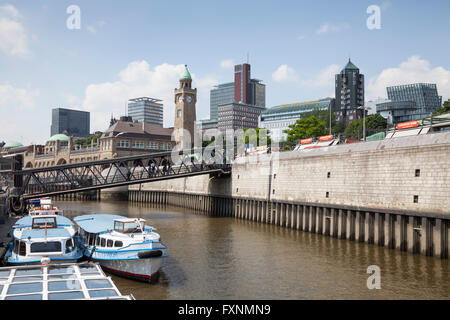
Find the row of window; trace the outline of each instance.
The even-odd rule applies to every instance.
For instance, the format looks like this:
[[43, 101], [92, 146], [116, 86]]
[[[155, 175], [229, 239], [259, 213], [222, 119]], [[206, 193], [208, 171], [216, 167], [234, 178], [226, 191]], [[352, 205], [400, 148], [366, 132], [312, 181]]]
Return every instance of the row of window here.
[[[131, 147], [134, 149], [146, 149], [144, 148], [155, 150], [169, 150], [171, 149], [171, 145], [170, 143], [166, 143], [150, 142], [146, 143], [142, 141], [134, 141], [131, 143]], [[119, 148], [130, 148], [130, 143], [130, 141], [126, 140], [120, 140], [116, 142], [116, 147]]]

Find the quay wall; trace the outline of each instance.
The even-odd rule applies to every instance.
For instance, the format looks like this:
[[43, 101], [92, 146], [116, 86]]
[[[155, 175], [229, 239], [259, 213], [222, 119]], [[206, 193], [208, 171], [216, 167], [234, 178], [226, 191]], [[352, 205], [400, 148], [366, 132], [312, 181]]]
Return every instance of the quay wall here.
[[449, 233], [450, 221], [450, 132], [378, 141], [291, 152], [248, 158], [246, 163], [234, 163], [231, 177], [220, 177], [200, 176], [155, 182], [129, 187], [129, 200], [134, 201], [155, 202], [186, 207], [213, 216], [226, 216], [257, 221], [357, 241], [380, 245], [395, 249], [444, 258], [448, 258], [450, 243]]

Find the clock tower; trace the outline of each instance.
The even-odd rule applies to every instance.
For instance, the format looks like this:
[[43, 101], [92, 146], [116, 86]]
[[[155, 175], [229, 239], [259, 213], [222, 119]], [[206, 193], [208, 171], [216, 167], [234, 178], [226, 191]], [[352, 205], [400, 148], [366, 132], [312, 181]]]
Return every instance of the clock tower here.
[[[175, 89], [174, 93], [175, 95], [175, 117], [174, 130], [179, 134], [176, 134], [176, 144], [183, 142], [183, 149], [189, 148], [193, 147], [196, 117], [197, 90], [192, 88], [192, 78], [186, 64], [184, 71], [179, 81], [180, 83], [180, 87]], [[183, 129], [190, 133], [190, 141], [183, 137]]]

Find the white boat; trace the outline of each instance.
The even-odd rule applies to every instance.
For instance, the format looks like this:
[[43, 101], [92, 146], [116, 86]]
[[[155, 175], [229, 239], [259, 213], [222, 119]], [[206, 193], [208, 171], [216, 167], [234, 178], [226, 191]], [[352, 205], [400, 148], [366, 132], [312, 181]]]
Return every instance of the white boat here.
[[32, 216], [30, 215], [20, 219], [15, 223], [10, 232], [11, 236], [11, 242], [4, 259], [6, 263], [10, 265], [67, 263], [76, 262], [83, 257], [83, 253], [76, 241], [76, 228], [72, 221], [65, 217], [57, 215], [38, 215]]
[[145, 220], [140, 218], [132, 218], [116, 215], [99, 214], [97, 215], [89, 215], [79, 216], [73, 219], [79, 227], [79, 231], [80, 243], [84, 251], [85, 257], [98, 263], [107, 271], [117, 275], [142, 281], [151, 282], [157, 278], [162, 264], [162, 258], [167, 257], [166, 246], [162, 244], [159, 234], [155, 232], [155, 228], [145, 225]]
[[60, 215], [64, 215], [63, 210], [60, 209], [52, 204], [52, 202], [50, 198], [42, 198], [38, 199], [32, 199], [28, 201], [28, 209], [29, 215]]

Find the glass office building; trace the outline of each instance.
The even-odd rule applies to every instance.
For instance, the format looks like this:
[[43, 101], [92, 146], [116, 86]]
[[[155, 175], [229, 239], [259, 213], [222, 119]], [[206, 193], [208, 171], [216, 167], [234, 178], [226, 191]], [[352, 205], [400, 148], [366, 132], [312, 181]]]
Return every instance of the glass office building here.
[[332, 111], [334, 109], [335, 99], [331, 98], [327, 98], [319, 100], [306, 102], [301, 102], [277, 106], [268, 109], [261, 114], [260, 127], [269, 129], [271, 138], [275, 141], [281, 141], [286, 140], [287, 134], [283, 131], [289, 129], [289, 125], [293, 124], [305, 114], [317, 110], [328, 110]]
[[130, 99], [128, 102], [128, 115], [132, 117], [132, 119], [140, 122], [144, 122], [163, 126], [163, 104], [160, 103], [162, 100], [146, 97], [142, 97], [140, 98]]
[[418, 84], [412, 84], [388, 87], [387, 88], [388, 99], [395, 104], [391, 106], [387, 105], [382, 105], [380, 110], [388, 108], [392, 109], [397, 106], [399, 102], [414, 102], [416, 108], [404, 108], [404, 113], [400, 115], [403, 117], [397, 121], [407, 121], [418, 120], [428, 116], [442, 105], [442, 96], [439, 97], [436, 84], [416, 83]]
[[218, 106], [221, 105], [232, 103], [234, 102], [234, 97], [235, 91], [234, 82], [220, 84], [210, 91], [210, 120], [218, 120]]
[[51, 131], [50, 136], [53, 136], [57, 134], [65, 134], [69, 136], [80, 137], [88, 137], [90, 134], [90, 113], [88, 112], [76, 110], [60, 108], [53, 108], [52, 111], [52, 118]]

